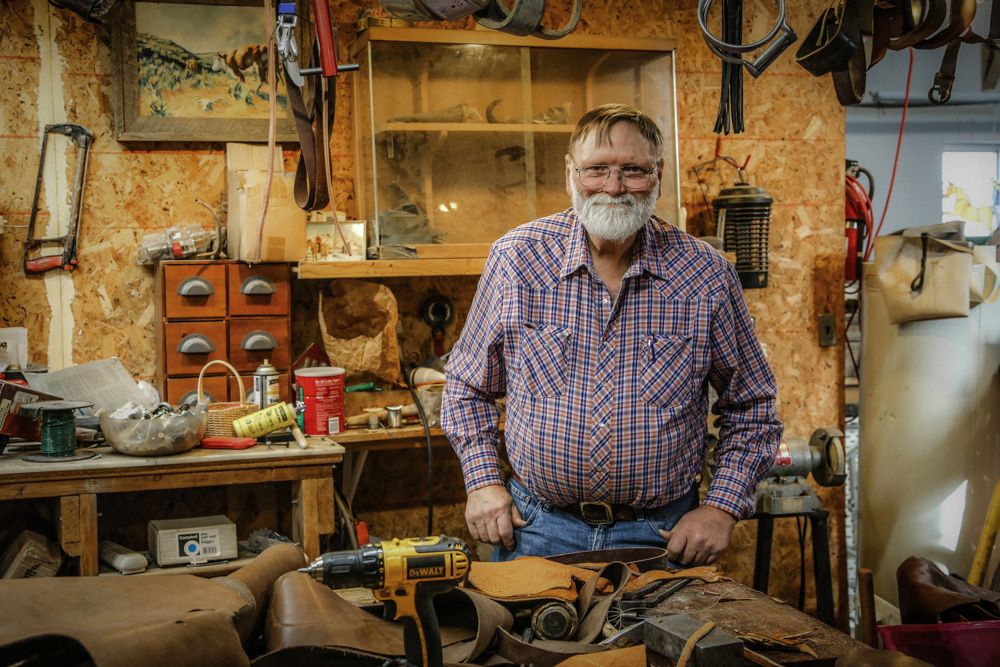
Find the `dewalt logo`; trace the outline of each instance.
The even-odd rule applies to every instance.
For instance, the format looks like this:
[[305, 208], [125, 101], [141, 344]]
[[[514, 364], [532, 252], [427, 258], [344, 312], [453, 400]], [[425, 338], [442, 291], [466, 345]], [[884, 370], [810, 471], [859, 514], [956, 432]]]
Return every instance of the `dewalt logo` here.
[[406, 566], [407, 578], [411, 580], [422, 579], [431, 579], [445, 576], [446, 572], [446, 561], [442, 556], [438, 555], [426, 556], [412, 557], [407, 560]]

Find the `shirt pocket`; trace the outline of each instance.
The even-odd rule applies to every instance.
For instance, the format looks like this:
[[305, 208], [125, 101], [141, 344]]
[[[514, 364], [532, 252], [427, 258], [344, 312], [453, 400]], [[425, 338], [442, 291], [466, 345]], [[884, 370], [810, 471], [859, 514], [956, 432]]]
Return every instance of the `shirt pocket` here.
[[524, 376], [525, 386], [530, 394], [537, 397], [555, 397], [564, 395], [567, 381], [567, 352], [571, 333], [568, 327], [553, 325], [537, 326], [526, 322], [521, 345], [521, 369]]
[[652, 334], [645, 339], [645, 362], [642, 374], [641, 396], [642, 400], [653, 407], [665, 409], [682, 405], [688, 401], [693, 392], [692, 381], [692, 337], [684, 335], [666, 335]]

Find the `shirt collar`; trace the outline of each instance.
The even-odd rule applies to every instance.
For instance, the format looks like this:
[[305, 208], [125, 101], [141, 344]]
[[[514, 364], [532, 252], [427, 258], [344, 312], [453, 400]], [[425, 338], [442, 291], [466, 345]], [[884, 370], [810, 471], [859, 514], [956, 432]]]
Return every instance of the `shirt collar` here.
[[[667, 268], [664, 260], [668, 245], [665, 230], [668, 224], [653, 215], [638, 233], [636, 245], [637, 252], [633, 256], [632, 262], [623, 277], [625, 278], [642, 274], [647, 271], [662, 278], [666, 276]], [[586, 235], [575, 210], [571, 208], [569, 212], [572, 225], [568, 237], [567, 245], [559, 277], [564, 278], [574, 273], [582, 267], [594, 274], [594, 271]]]

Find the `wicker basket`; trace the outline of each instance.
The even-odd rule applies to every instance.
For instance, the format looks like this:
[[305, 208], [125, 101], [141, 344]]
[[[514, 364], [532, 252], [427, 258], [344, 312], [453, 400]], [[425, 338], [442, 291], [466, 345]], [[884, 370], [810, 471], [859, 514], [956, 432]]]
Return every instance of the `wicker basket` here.
[[[204, 437], [232, 437], [236, 435], [233, 425], [233, 421], [258, 411], [259, 407], [256, 403], [241, 401], [237, 402], [208, 403], [207, 424]], [[214, 360], [209, 362], [202, 368], [198, 378], [197, 390], [199, 403], [204, 400], [203, 381], [206, 370], [214, 364], [223, 365], [236, 377], [239, 389], [239, 395], [242, 399], [246, 394], [241, 376], [231, 364], [221, 360]]]

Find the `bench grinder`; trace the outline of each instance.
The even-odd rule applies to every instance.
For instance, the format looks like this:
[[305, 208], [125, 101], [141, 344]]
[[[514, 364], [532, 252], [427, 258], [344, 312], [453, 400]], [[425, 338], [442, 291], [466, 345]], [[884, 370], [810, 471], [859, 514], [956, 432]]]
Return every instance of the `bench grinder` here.
[[841, 486], [846, 480], [846, 459], [842, 431], [832, 428], [821, 428], [814, 431], [808, 442], [801, 438], [784, 438], [780, 444], [775, 462], [758, 486], [756, 493], [756, 513], [761, 514], [779, 515], [807, 513], [820, 508], [821, 502], [805, 478], [811, 473], [817, 483], [825, 487]]

